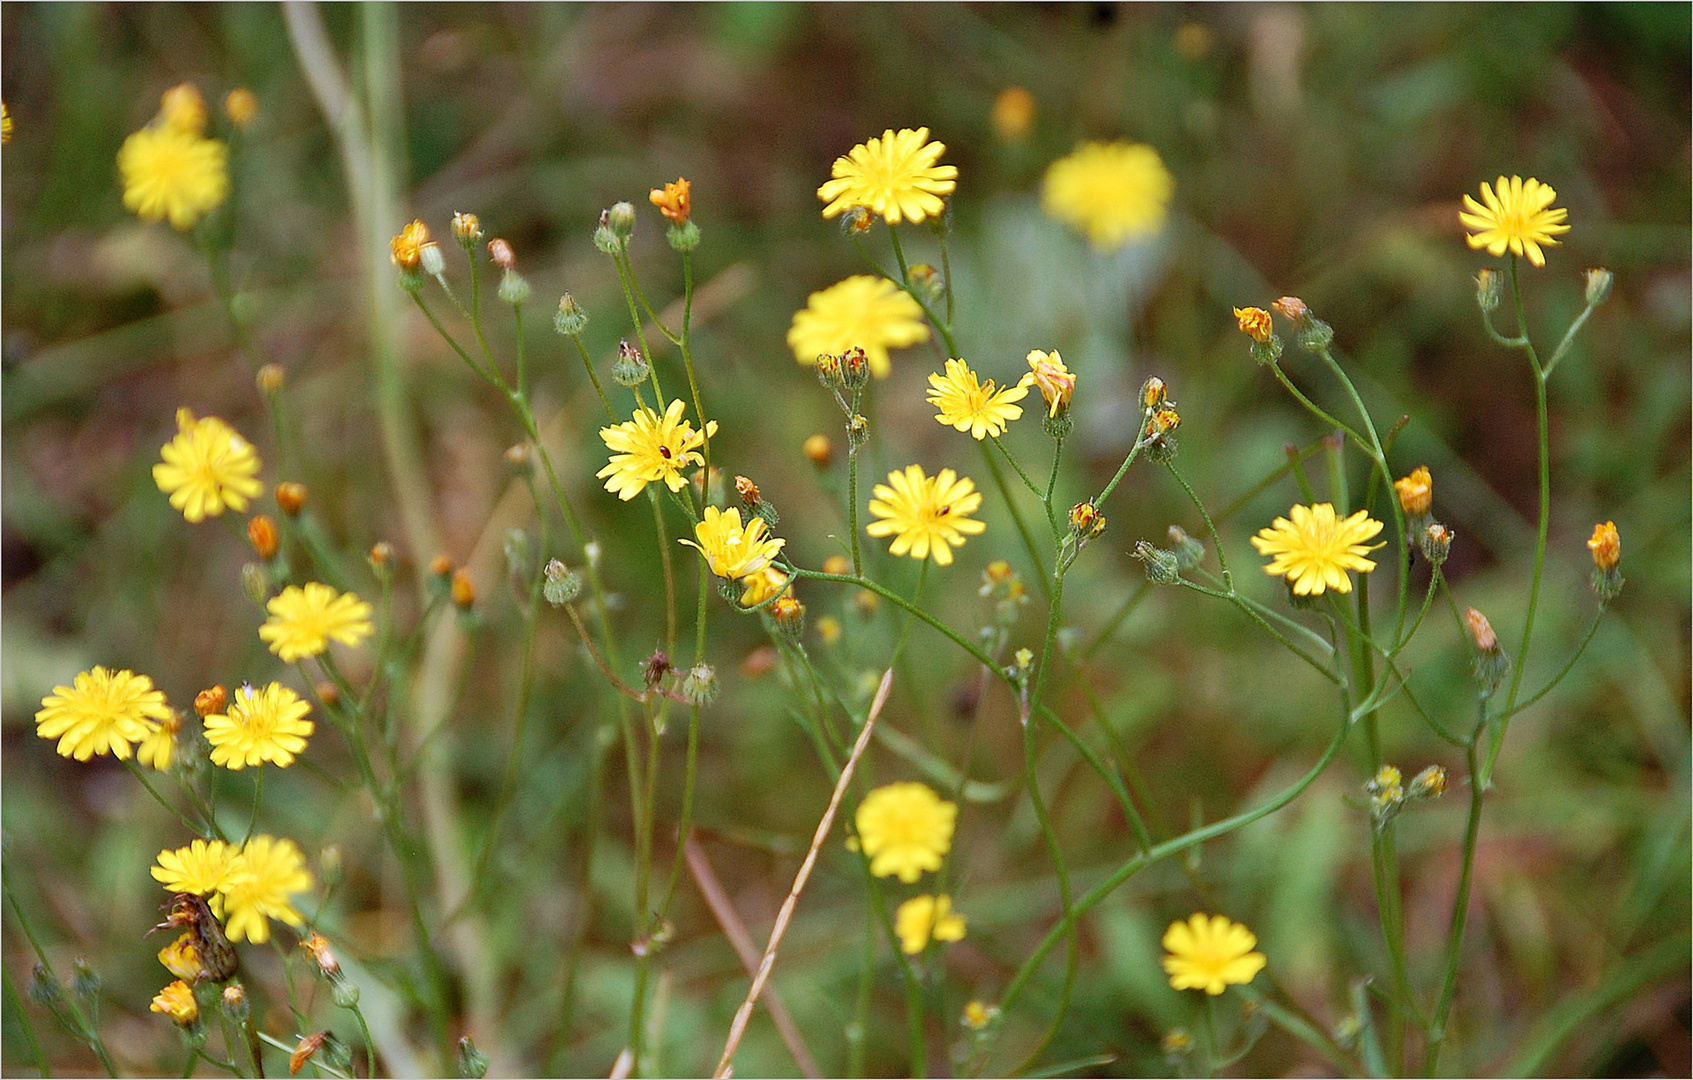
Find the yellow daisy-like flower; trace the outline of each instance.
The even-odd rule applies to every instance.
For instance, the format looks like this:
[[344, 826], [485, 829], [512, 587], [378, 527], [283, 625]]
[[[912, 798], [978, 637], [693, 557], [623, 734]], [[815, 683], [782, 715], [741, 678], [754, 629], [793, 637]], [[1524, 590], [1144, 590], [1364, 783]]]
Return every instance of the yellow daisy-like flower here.
[[696, 449], [717, 432], [716, 421], [707, 422], [703, 435], [692, 428], [691, 423], [683, 419], [684, 403], [679, 399], [669, 404], [662, 418], [651, 408], [636, 408], [631, 421], [600, 429], [600, 437], [613, 452], [608, 464], [595, 475], [600, 478], [608, 478], [604, 488], [626, 501], [634, 498], [648, 483], [662, 482], [673, 492], [680, 491], [686, 482], [683, 471], [688, 465], [703, 465], [704, 458]]
[[225, 200], [228, 191], [227, 148], [221, 141], [203, 138], [197, 132], [167, 123], [153, 125], [129, 135], [116, 156], [124, 189], [123, 204], [145, 221], [154, 222], [168, 218], [172, 226], [184, 232]]
[[931, 941], [959, 941], [965, 936], [966, 918], [952, 911], [950, 897], [946, 895], [935, 896], [922, 895], [903, 902], [896, 911], [895, 922], [896, 933], [900, 940], [902, 951], [909, 955], [921, 954]]
[[426, 225], [422, 220], [414, 220], [402, 228], [402, 232], [390, 239], [391, 263], [404, 270], [416, 270], [420, 268], [423, 250], [434, 245]]
[[233, 694], [227, 712], [208, 715], [204, 719], [204, 734], [211, 746], [210, 757], [214, 764], [237, 771], [247, 766], [271, 763], [286, 768], [305, 747], [307, 737], [314, 732], [314, 723], [306, 718], [311, 706], [289, 688], [273, 682], [259, 691], [245, 685]]
[[1060, 411], [1068, 408], [1076, 383], [1076, 376], [1067, 369], [1058, 351], [1045, 352], [1040, 350], [1031, 350], [1026, 357], [1032, 371], [1025, 379], [1030, 380], [1040, 391], [1049, 408], [1049, 417], [1056, 417]]
[[1003, 433], [1007, 424], [1023, 415], [1021, 407], [1013, 403], [1022, 400], [1028, 393], [1028, 379], [1004, 388], [997, 388], [991, 379], [982, 384], [963, 359], [947, 359], [945, 366], [946, 375], [931, 374], [927, 377], [931, 387], [926, 399], [938, 409], [937, 421], [969, 433], [978, 441], [989, 435], [997, 436]]
[[862, 207], [896, 225], [905, 219], [916, 223], [943, 212], [942, 197], [955, 191], [956, 166], [935, 164], [946, 149], [941, 142], [928, 142], [929, 128], [886, 130], [880, 138], [870, 138], [833, 162], [830, 179], [817, 190], [818, 197], [826, 203], [822, 216], [832, 218], [851, 208]]
[[294, 841], [259, 835], [248, 840], [237, 860], [244, 873], [223, 893], [223, 905], [227, 912], [226, 929], [231, 941], [249, 940], [259, 945], [269, 940], [269, 919], [277, 919], [294, 927], [304, 926], [304, 920], [288, 898], [293, 894], [312, 888], [313, 878], [305, 868], [302, 854]]
[[1142, 144], [1116, 143], [1087, 143], [1049, 167], [1043, 185], [1042, 204], [1047, 213], [1084, 234], [1096, 249], [1107, 252], [1128, 242], [1155, 234], [1162, 226], [1175, 184], [1154, 148]]
[[876, 484], [868, 510], [879, 519], [866, 525], [866, 532], [873, 537], [893, 536], [890, 553], [920, 560], [931, 556], [940, 567], [952, 564], [952, 548], [962, 546], [967, 536], [983, 533], [985, 524], [968, 516], [980, 507], [983, 498], [970, 479], [959, 477], [948, 467], [934, 477], [926, 477], [920, 465], [914, 464], [888, 474], [888, 484]]
[[160, 950], [158, 954], [159, 962], [178, 978], [192, 984], [200, 979], [203, 971], [198, 949], [193, 932], [185, 932], [174, 942]]
[[169, 715], [158, 721], [151, 731], [136, 748], [137, 761], [143, 765], [161, 772], [169, 769], [174, 758], [175, 738], [181, 726], [181, 716], [174, 710], [168, 710]]
[[150, 874], [171, 893], [188, 893], [205, 897], [215, 897], [231, 889], [249, 874], [234, 846], [219, 840], [196, 839], [184, 848], [161, 851]]
[[165, 986], [151, 1001], [150, 1011], [167, 1015], [179, 1026], [186, 1027], [195, 1023], [199, 1018], [199, 1008], [192, 989], [187, 982], [178, 979]]
[[779, 594], [788, 592], [791, 586], [788, 575], [774, 567], [766, 567], [758, 572], [741, 578], [745, 588], [739, 601], [742, 606], [754, 607]]
[[702, 519], [695, 527], [697, 542], [683, 539], [678, 542], [697, 548], [706, 559], [712, 573], [732, 581], [756, 574], [765, 569], [785, 544], [785, 539], [765, 537], [766, 521], [755, 515], [743, 528], [738, 509], [734, 508], [724, 511], [707, 506]]
[[267, 602], [268, 620], [259, 628], [259, 635], [276, 655], [288, 663], [325, 652], [330, 639], [354, 647], [373, 633], [371, 605], [352, 593], [339, 593], [329, 585], [312, 581], [304, 586], [290, 586]]
[[1481, 183], [1482, 204], [1465, 193], [1459, 220], [1468, 231], [1466, 241], [1472, 249], [1486, 248], [1491, 256], [1501, 256], [1508, 249], [1515, 255], [1525, 255], [1534, 266], [1543, 268], [1545, 261], [1541, 246], [1553, 246], [1559, 243], [1554, 237], [1568, 231], [1567, 210], [1550, 206], [1556, 198], [1555, 190], [1533, 178], [1525, 180], [1518, 176], [1507, 178], [1499, 176], [1494, 187]]
[[122, 761], [130, 756], [133, 743], [145, 741], [160, 725], [173, 717], [162, 692], [154, 688], [150, 678], [125, 669], [114, 671], [99, 666], [75, 676], [72, 686], [58, 686], [44, 699], [35, 717], [39, 737], [58, 740], [57, 753], [81, 761], [109, 753]]
[[918, 302], [888, 279], [869, 275], [855, 275], [808, 297], [807, 307], [795, 313], [786, 339], [801, 364], [814, 365], [818, 356], [840, 354], [855, 346], [864, 350], [874, 377], [885, 378], [891, 370], [889, 348], [903, 348], [929, 340], [930, 332]]
[[899, 782], [877, 788], [870, 792], [859, 806], [855, 818], [856, 829], [863, 853], [871, 860], [871, 872], [877, 876], [897, 876], [906, 884], [915, 883], [923, 872], [939, 870], [950, 845], [957, 815], [957, 805], [940, 799], [927, 785], [916, 782]]
[[1295, 505], [1290, 512], [1292, 520], [1280, 517], [1249, 540], [1261, 555], [1274, 556], [1274, 560], [1263, 569], [1272, 576], [1285, 576], [1297, 596], [1320, 595], [1328, 588], [1347, 594], [1353, 588], [1346, 571], [1372, 572], [1376, 564], [1364, 556], [1379, 546], [1365, 543], [1379, 533], [1384, 525], [1361, 510], [1341, 521], [1330, 503], [1311, 506]]
[[263, 489], [256, 476], [262, 466], [253, 446], [222, 420], [212, 416], [198, 419], [185, 406], [177, 411], [178, 433], [161, 451], [162, 462], [153, 466], [152, 473], [155, 483], [190, 523], [198, 523], [209, 516], [220, 516], [226, 507], [241, 513]]
[[1220, 995], [1229, 984], [1247, 985], [1266, 964], [1266, 956], [1253, 950], [1256, 943], [1255, 935], [1246, 927], [1220, 915], [1209, 916], [1197, 912], [1187, 920], [1174, 922], [1163, 935], [1162, 944], [1169, 954], [1162, 961], [1173, 989], [1201, 989], [1212, 995]]

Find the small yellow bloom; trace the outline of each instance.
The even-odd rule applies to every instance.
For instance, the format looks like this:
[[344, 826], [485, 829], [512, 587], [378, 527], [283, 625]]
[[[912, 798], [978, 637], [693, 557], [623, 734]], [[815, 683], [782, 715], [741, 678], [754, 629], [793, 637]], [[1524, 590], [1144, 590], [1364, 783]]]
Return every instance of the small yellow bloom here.
[[226, 423], [215, 417], [196, 418], [186, 406], [177, 411], [178, 434], [161, 449], [162, 462], [153, 466], [152, 473], [155, 483], [190, 523], [198, 523], [208, 516], [220, 516], [226, 507], [241, 512], [263, 489], [256, 476], [262, 466], [253, 447]]
[[956, 166], [935, 164], [946, 149], [941, 142], [928, 142], [929, 128], [916, 129], [886, 130], [880, 138], [870, 138], [833, 162], [830, 179], [817, 190], [818, 197], [827, 204], [822, 213], [826, 219], [859, 206], [895, 225], [906, 219], [917, 223], [944, 210], [942, 197], [955, 191]]
[[790, 584], [788, 575], [774, 567], [767, 566], [759, 572], [743, 577], [740, 581], [745, 587], [739, 601], [743, 607], [756, 607], [777, 594], [788, 592]]
[[1285, 576], [1297, 596], [1320, 595], [1328, 588], [1346, 594], [1353, 588], [1346, 571], [1372, 572], [1376, 564], [1364, 557], [1378, 546], [1364, 543], [1378, 534], [1384, 526], [1362, 509], [1341, 521], [1330, 503], [1311, 506], [1295, 505], [1290, 512], [1292, 520], [1280, 517], [1249, 541], [1263, 555], [1275, 557], [1264, 569], [1271, 576]]
[[1471, 249], [1485, 248], [1495, 257], [1503, 255], [1508, 248], [1515, 255], [1526, 255], [1533, 266], [1542, 267], [1546, 262], [1540, 246], [1553, 246], [1559, 243], [1554, 237], [1568, 231], [1567, 210], [1550, 206], [1556, 198], [1555, 190], [1533, 178], [1499, 176], [1494, 187], [1481, 183], [1482, 204], [1467, 194], [1463, 196], [1464, 210], [1459, 213], [1460, 222], [1467, 229], [1466, 240]]
[[251, 90], [244, 87], [238, 87], [227, 94], [224, 100], [224, 112], [235, 126], [243, 128], [249, 125], [257, 116], [258, 104], [256, 96]]
[[1047, 213], [1084, 234], [1096, 249], [1106, 252], [1160, 231], [1175, 184], [1154, 148], [1142, 144], [1120, 143], [1086, 143], [1069, 156], [1050, 165], [1043, 184], [1042, 204]]
[[402, 229], [401, 233], [390, 240], [391, 262], [402, 270], [414, 271], [420, 268], [423, 250], [427, 247], [433, 246], [427, 226], [420, 220], [414, 220]]
[[1616, 567], [1620, 559], [1620, 536], [1613, 522], [1608, 521], [1595, 526], [1593, 533], [1587, 544], [1590, 549], [1595, 566], [1601, 571], [1609, 571]]
[[1024, 377], [1025, 381], [1031, 381], [1040, 391], [1049, 408], [1049, 417], [1056, 417], [1060, 411], [1068, 408], [1076, 385], [1076, 376], [1067, 369], [1058, 351], [1045, 352], [1040, 350], [1031, 350], [1026, 357], [1032, 372]]
[[962, 546], [967, 536], [983, 533], [985, 524], [967, 516], [979, 508], [983, 499], [970, 479], [958, 477], [951, 468], [945, 468], [935, 477], [926, 477], [920, 465], [914, 464], [889, 473], [888, 484], [876, 484], [868, 509], [878, 519], [866, 525], [866, 532], [874, 538], [893, 536], [890, 553], [921, 560], [932, 556], [937, 565], [948, 566], [953, 561], [952, 548]]
[[221, 840], [196, 839], [184, 848], [161, 851], [150, 874], [172, 893], [189, 893], [203, 897], [220, 895], [233, 887], [247, 876], [249, 870], [241, 863], [238, 850]]
[[675, 183], [666, 182], [662, 189], [654, 188], [649, 193], [649, 199], [652, 204], [658, 207], [663, 215], [677, 225], [682, 225], [688, 222], [691, 210], [690, 182], [680, 177]]
[[167, 985], [151, 1000], [150, 1011], [168, 1015], [178, 1026], [187, 1027], [198, 1021], [199, 1017], [198, 1005], [193, 992], [188, 983], [178, 979]]
[[944, 375], [930, 373], [927, 400], [938, 408], [937, 421], [969, 433], [978, 441], [989, 435], [997, 437], [1004, 432], [1007, 424], [1023, 415], [1021, 407], [1015, 404], [1028, 394], [1028, 385], [1025, 380], [1001, 389], [991, 379], [982, 384], [963, 359], [947, 359]]
[[1197, 912], [1185, 922], [1179, 921], [1172, 924], [1163, 936], [1162, 943], [1168, 954], [1162, 962], [1173, 989], [1201, 989], [1212, 995], [1220, 995], [1228, 984], [1249, 984], [1266, 963], [1264, 955], [1253, 950], [1257, 939], [1247, 928], [1220, 915], [1209, 916]]
[[73, 686], [58, 686], [43, 700], [35, 718], [39, 737], [59, 740], [56, 750], [60, 755], [80, 761], [109, 753], [121, 760], [129, 758], [133, 743], [143, 742], [173, 716], [162, 692], [154, 688], [150, 678], [124, 669], [113, 671], [99, 665], [74, 677]]
[[159, 121], [166, 126], [196, 136], [204, 134], [208, 116], [207, 108], [203, 97], [197, 86], [186, 81], [168, 90], [162, 95]]
[[605, 489], [626, 501], [634, 498], [648, 483], [662, 482], [673, 492], [680, 491], [687, 482], [682, 471], [690, 464], [701, 465], [705, 459], [697, 450], [718, 429], [715, 421], [707, 422], [704, 435], [695, 431], [687, 420], [683, 419], [684, 403], [679, 399], [669, 404], [662, 418], [651, 408], [636, 408], [631, 421], [600, 429], [600, 436], [613, 453], [608, 464], [595, 475], [606, 480]]
[[172, 974], [178, 978], [192, 984], [202, 976], [203, 970], [198, 950], [193, 932], [185, 932], [174, 942], [159, 951], [158, 960]]
[[888, 349], [906, 347], [929, 340], [930, 330], [922, 320], [922, 307], [889, 279], [869, 275], [855, 275], [808, 297], [807, 307], [795, 313], [786, 339], [800, 364], [814, 365], [820, 355], [839, 355], [856, 346], [863, 349], [873, 375], [884, 379], [892, 368]]
[[739, 510], [734, 508], [724, 511], [707, 506], [703, 518], [695, 527], [697, 542], [683, 539], [678, 542], [697, 548], [706, 559], [712, 573], [725, 579], [736, 580], [754, 575], [765, 569], [785, 544], [785, 538], [765, 539], [766, 521], [754, 515], [743, 528]]
[[261, 945], [270, 939], [268, 919], [274, 918], [294, 927], [304, 926], [304, 920], [289, 899], [291, 895], [312, 888], [313, 878], [305, 868], [302, 853], [293, 841], [258, 834], [248, 841], [237, 859], [242, 873], [223, 893], [223, 906], [227, 912], [226, 929], [232, 941], [248, 940]]
[[855, 818], [856, 829], [863, 853], [871, 860], [871, 872], [876, 876], [898, 876], [903, 883], [915, 883], [923, 872], [938, 870], [950, 846], [957, 814], [957, 805], [942, 800], [926, 785], [916, 782], [900, 782], [876, 788], [868, 794], [858, 808]]
[[1418, 517], [1429, 513], [1432, 501], [1432, 481], [1430, 472], [1426, 466], [1418, 466], [1406, 476], [1395, 481], [1394, 485], [1402, 510], [1409, 516]]
[[1233, 308], [1240, 330], [1260, 344], [1268, 344], [1273, 334], [1273, 324], [1269, 312], [1257, 307]]
[[203, 138], [193, 132], [164, 123], [150, 126], [128, 136], [116, 156], [124, 189], [123, 204], [145, 221], [154, 222], [168, 218], [172, 226], [184, 232], [225, 200], [228, 190], [227, 147], [220, 141]]
[[137, 761], [143, 765], [161, 772], [169, 769], [174, 757], [175, 737], [180, 728], [181, 718], [175, 710], [168, 710], [169, 715], [158, 721], [151, 731], [136, 748]]
[[961, 1018], [961, 1024], [973, 1032], [979, 1032], [985, 1029], [997, 1016], [1000, 1011], [995, 1007], [988, 1006], [979, 1000], [973, 999], [964, 1006]]
[[931, 941], [959, 941], [965, 936], [966, 918], [952, 911], [950, 899], [947, 895], [920, 895], [902, 903], [896, 911], [896, 933], [900, 940], [902, 951], [909, 955], [921, 954]]
[[325, 652], [330, 639], [354, 647], [373, 633], [370, 604], [351, 593], [339, 593], [331, 586], [316, 581], [302, 586], [289, 586], [267, 602], [268, 619], [259, 629], [259, 635], [282, 660], [289, 663]]
[[993, 128], [997, 136], [1006, 142], [1019, 142], [1025, 138], [1032, 126], [1037, 110], [1035, 99], [1025, 87], [1013, 85], [1004, 89], [995, 98], [990, 117]]
[[237, 771], [247, 766], [274, 762], [280, 769], [289, 766], [306, 745], [306, 737], [312, 734], [315, 724], [306, 718], [311, 706], [289, 688], [274, 682], [257, 691], [245, 685], [233, 694], [227, 713], [214, 714], [204, 718], [205, 737], [211, 746], [210, 757], [214, 764]]

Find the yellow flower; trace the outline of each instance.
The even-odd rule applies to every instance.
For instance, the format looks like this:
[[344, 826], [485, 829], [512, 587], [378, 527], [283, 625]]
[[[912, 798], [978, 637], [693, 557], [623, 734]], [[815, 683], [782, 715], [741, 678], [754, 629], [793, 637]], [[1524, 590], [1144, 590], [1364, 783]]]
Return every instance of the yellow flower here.
[[680, 177], [675, 183], [666, 182], [662, 189], [651, 189], [649, 193], [649, 201], [660, 209], [663, 215], [678, 226], [688, 223], [691, 211], [690, 181]]
[[867, 275], [855, 275], [808, 297], [807, 307], [795, 313], [786, 339], [801, 364], [813, 365], [820, 354], [840, 354], [855, 346], [863, 348], [874, 376], [884, 378], [892, 368], [888, 349], [905, 347], [929, 340], [930, 333], [917, 302], [888, 279]]
[[990, 378], [984, 385], [963, 359], [948, 359], [945, 365], [946, 375], [930, 374], [927, 400], [938, 408], [937, 422], [952, 426], [959, 431], [967, 431], [978, 441], [988, 435], [997, 436], [1004, 432], [1006, 424], [1021, 417], [1022, 407], [1012, 404], [1027, 396], [1028, 388], [1026, 380], [999, 390]]
[[713, 421], [707, 423], [704, 435], [697, 433], [683, 417], [684, 403], [679, 399], [670, 403], [662, 418], [651, 408], [636, 408], [631, 421], [600, 429], [600, 437], [613, 452], [608, 464], [595, 475], [600, 478], [608, 478], [604, 488], [626, 501], [634, 498], [648, 483], [662, 482], [673, 492], [680, 491], [687, 482], [681, 471], [690, 464], [703, 465], [703, 456], [695, 450], [704, 444], [705, 438], [716, 434], [717, 424]]
[[981, 506], [982, 497], [970, 479], [957, 477], [951, 468], [942, 469], [936, 477], [926, 477], [920, 465], [914, 464], [888, 474], [889, 485], [876, 484], [868, 510], [879, 519], [865, 526], [870, 537], [895, 536], [889, 550], [893, 555], [924, 559], [932, 555], [937, 565], [948, 566], [953, 561], [952, 548], [962, 546], [966, 536], [983, 533], [986, 525], [967, 516]]
[[3, 102], [0, 102], [0, 143], [9, 142], [11, 138], [13, 129], [13, 121]]
[[1566, 209], [1550, 207], [1557, 195], [1553, 188], [1533, 178], [1499, 176], [1493, 188], [1484, 181], [1480, 186], [1483, 202], [1479, 203], [1466, 193], [1463, 197], [1464, 210], [1459, 213], [1460, 222], [1468, 231], [1466, 241], [1472, 249], [1486, 248], [1496, 258], [1508, 249], [1515, 255], [1526, 255], [1533, 266], [1542, 267], [1546, 263], [1540, 245], [1553, 246], [1559, 243], [1554, 237], [1569, 230]]
[[185, 406], [177, 411], [178, 434], [161, 449], [162, 462], [153, 466], [152, 475], [158, 487], [190, 523], [198, 523], [209, 516], [221, 516], [226, 506], [238, 512], [246, 510], [250, 500], [260, 494], [263, 486], [255, 477], [262, 466], [253, 447], [220, 418], [208, 417], [197, 419]]
[[1620, 559], [1620, 535], [1612, 521], [1596, 525], [1587, 545], [1590, 549], [1596, 568], [1601, 571], [1609, 571], [1616, 567]]
[[957, 813], [957, 805], [942, 800], [926, 785], [916, 782], [900, 782], [876, 788], [868, 794], [858, 808], [854, 821], [863, 853], [871, 860], [871, 872], [877, 876], [897, 876], [906, 884], [915, 883], [923, 872], [939, 870], [943, 856], [949, 851]]
[[390, 239], [391, 263], [403, 270], [414, 271], [420, 267], [423, 250], [435, 244], [430, 240], [427, 226], [420, 220], [414, 220], [402, 229], [401, 233]]
[[1273, 334], [1273, 324], [1269, 312], [1257, 307], [1233, 308], [1240, 330], [1259, 344], [1268, 344]]
[[227, 912], [226, 928], [231, 941], [249, 940], [259, 945], [269, 940], [269, 918], [275, 918], [297, 928], [304, 925], [304, 920], [289, 900], [290, 895], [312, 888], [313, 879], [305, 868], [302, 853], [293, 841], [258, 834], [247, 842], [237, 860], [243, 873], [223, 893], [223, 905]]
[[1384, 525], [1361, 510], [1340, 521], [1332, 505], [1324, 503], [1309, 507], [1297, 504], [1290, 510], [1292, 520], [1280, 517], [1250, 540], [1260, 554], [1276, 556], [1264, 571], [1273, 576], [1285, 576], [1297, 596], [1320, 595], [1328, 588], [1347, 594], [1353, 588], [1346, 571], [1372, 572], [1376, 564], [1364, 556], [1379, 546], [1364, 543], [1378, 534]]
[[1106, 251], [1155, 233], [1162, 227], [1174, 183], [1155, 149], [1146, 145], [1118, 142], [1109, 144], [1086, 143], [1069, 156], [1050, 165], [1043, 184], [1042, 204], [1047, 213], [1083, 233], [1097, 250]]
[[196, 839], [184, 848], [161, 851], [150, 874], [172, 893], [189, 893], [200, 896], [217, 896], [233, 887], [250, 873], [240, 861], [239, 852], [231, 845], [220, 840]]
[[1031, 350], [1026, 357], [1032, 372], [1024, 378], [1035, 383], [1049, 407], [1049, 417], [1056, 417], [1061, 410], [1068, 408], [1076, 383], [1076, 376], [1066, 368], [1058, 351], [1045, 352], [1038, 350]]
[[350, 646], [356, 646], [373, 632], [370, 604], [351, 593], [339, 593], [331, 586], [316, 581], [302, 586], [289, 586], [267, 602], [268, 620], [259, 628], [259, 637], [268, 643], [270, 650], [288, 663], [325, 652], [329, 638]]
[[956, 166], [935, 164], [946, 148], [941, 142], [928, 142], [929, 128], [916, 129], [886, 130], [880, 138], [870, 138], [833, 162], [830, 179], [817, 190], [818, 197], [826, 203], [822, 216], [830, 219], [851, 208], [863, 207], [894, 225], [906, 219], [915, 223], [943, 212], [942, 197], [955, 191]]
[[137, 761], [141, 764], [161, 772], [170, 768], [174, 755], [175, 737], [180, 728], [181, 718], [175, 710], [168, 710], [169, 715], [159, 720], [152, 730], [141, 742], [136, 749]]
[[790, 584], [788, 575], [773, 567], [766, 567], [760, 571], [742, 578], [742, 584], [746, 587], [739, 600], [741, 606], [752, 607], [762, 604], [776, 594], [788, 592]]
[[1406, 476], [1393, 482], [1402, 510], [1408, 515], [1415, 517], [1429, 513], [1432, 501], [1432, 481], [1430, 472], [1426, 466], [1419, 466]]
[[900, 940], [902, 951], [909, 955], [921, 953], [931, 941], [959, 941], [965, 936], [965, 917], [952, 912], [950, 898], [946, 896], [920, 895], [902, 903], [896, 911], [896, 933]]
[[269, 762], [281, 767], [289, 766], [306, 745], [306, 737], [312, 734], [315, 724], [306, 718], [311, 706], [289, 688], [274, 682], [257, 691], [245, 685], [234, 693], [227, 712], [204, 717], [204, 734], [211, 746], [210, 757], [214, 764], [237, 771], [247, 766]]
[[696, 547], [706, 559], [712, 573], [729, 580], [744, 578], [764, 570], [785, 544], [785, 539], [768, 539], [764, 537], [767, 522], [761, 517], [753, 516], [743, 529], [738, 508], [732, 508], [727, 511], [707, 506], [701, 521], [694, 527], [698, 542], [682, 539], [680, 543]]
[[191, 987], [185, 982], [179, 979], [167, 985], [151, 1000], [150, 1011], [167, 1015], [180, 1026], [186, 1027], [195, 1023], [199, 1018], [198, 1005]]
[[228, 192], [227, 147], [220, 141], [203, 138], [194, 132], [165, 123], [147, 127], [128, 136], [116, 156], [124, 189], [123, 203], [145, 221], [153, 222], [168, 218], [173, 227], [186, 232], [204, 215], [222, 203]]
[[258, 103], [256, 96], [251, 90], [244, 87], [239, 87], [229, 91], [224, 100], [224, 110], [231, 122], [238, 127], [246, 127], [257, 117]]
[[58, 686], [44, 699], [35, 717], [39, 737], [58, 740], [57, 753], [81, 761], [109, 753], [122, 761], [130, 756], [132, 743], [143, 741], [172, 715], [162, 692], [155, 689], [148, 676], [135, 674], [126, 669], [114, 671], [98, 666], [74, 677], [73, 686]]
[[1162, 962], [1173, 989], [1202, 989], [1212, 995], [1220, 995], [1228, 984], [1247, 985], [1266, 964], [1264, 955], [1253, 950], [1257, 939], [1247, 928], [1220, 915], [1212, 916], [1196, 913], [1185, 922], [1179, 921], [1172, 924], [1163, 936], [1162, 944], [1169, 954]]
[[206, 104], [197, 86], [188, 81], [166, 91], [162, 96], [158, 119], [164, 126], [196, 136], [204, 134], [208, 116]]
[[159, 962], [178, 978], [192, 984], [201, 977], [203, 970], [198, 950], [193, 932], [185, 932], [174, 942], [160, 950], [158, 954]]

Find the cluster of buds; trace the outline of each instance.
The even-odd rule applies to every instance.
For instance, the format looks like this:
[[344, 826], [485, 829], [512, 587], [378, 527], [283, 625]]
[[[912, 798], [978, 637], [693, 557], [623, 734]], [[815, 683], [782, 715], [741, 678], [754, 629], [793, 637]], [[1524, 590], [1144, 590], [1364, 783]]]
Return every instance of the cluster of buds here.
[[1474, 674], [1480, 686], [1480, 697], [1489, 698], [1497, 689], [1511, 665], [1510, 659], [1501, 647], [1496, 634], [1485, 615], [1475, 608], [1467, 608], [1463, 617], [1475, 650], [1473, 665]]
[[1377, 829], [1383, 828], [1399, 814], [1409, 803], [1437, 798], [1445, 793], [1447, 786], [1447, 774], [1443, 767], [1436, 765], [1427, 766], [1406, 784], [1399, 769], [1391, 764], [1384, 764], [1371, 779], [1365, 782], [1364, 789], [1369, 801], [1372, 820]]
[[1591, 552], [1595, 568], [1591, 580], [1591, 586], [1602, 604], [1608, 604], [1618, 596], [1625, 582], [1618, 568], [1620, 557], [1620, 536], [1613, 521], [1596, 525], [1587, 545]]

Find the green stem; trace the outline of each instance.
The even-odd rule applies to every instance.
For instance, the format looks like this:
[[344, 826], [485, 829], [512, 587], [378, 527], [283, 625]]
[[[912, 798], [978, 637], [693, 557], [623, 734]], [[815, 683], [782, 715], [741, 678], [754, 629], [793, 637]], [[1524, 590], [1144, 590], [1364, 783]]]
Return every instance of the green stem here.
[[[25, 1040], [28, 1045], [31, 1059], [42, 1077], [47, 1078], [52, 1076], [51, 1067], [42, 1051], [38, 1036], [26, 1009], [21, 995], [17, 989], [10, 969], [5, 969], [0, 975], [4, 982], [5, 993], [11, 1008], [22, 1030]], [[190, 1057], [190, 1069], [194, 1061]]]
[[1582, 640], [1565, 665], [1544, 687], [1512, 708], [1509, 713], [1521, 712], [1537, 702], [1560, 683], [1569, 673], [1584, 653], [1593, 639], [1607, 608], [1602, 604], [1598, 609]]
[[[59, 999], [68, 1010], [75, 1027], [74, 1034], [89, 1046], [109, 1075], [115, 1078], [120, 1075], [96, 1027], [90, 1023], [73, 994], [62, 993]], [[21, 906], [11, 886], [10, 879], [0, 875], [6, 900], [19, 926], [47, 975], [56, 986], [63, 986]]]
[[1428, 1027], [1424, 1075], [1435, 1076], [1446, 1031], [1446, 1026], [1455, 992], [1461, 957], [1461, 947], [1466, 926], [1473, 872], [1482, 814], [1484, 785], [1480, 783], [1475, 741], [1486, 724], [1486, 703], [1484, 699], [1478, 703], [1478, 721], [1465, 750], [1470, 782], [1470, 795], [1457, 890], [1453, 906], [1440, 991]]
[[[1012, 517], [1034, 571], [1033, 576], [1044, 594], [1050, 599], [1050, 587], [1047, 581], [1047, 571], [1040, 557], [1037, 546], [1022, 514], [1013, 499], [1005, 478], [997, 462], [985, 444], [979, 444], [994, 481]], [[1042, 495], [1007, 452], [1006, 457], [1036, 496]], [[995, 445], [1000, 445], [995, 438]]]

